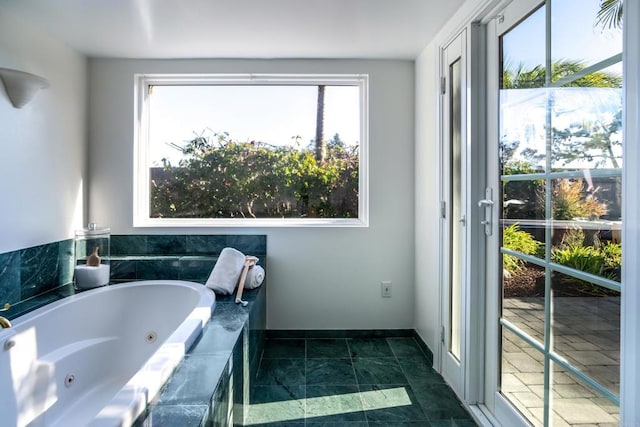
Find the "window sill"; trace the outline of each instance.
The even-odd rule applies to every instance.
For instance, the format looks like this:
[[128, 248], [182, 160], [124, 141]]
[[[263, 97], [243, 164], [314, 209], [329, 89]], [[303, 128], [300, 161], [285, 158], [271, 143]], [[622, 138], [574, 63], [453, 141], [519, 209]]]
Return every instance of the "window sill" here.
[[208, 218], [199, 219], [187, 218], [165, 218], [161, 219], [153, 218], [134, 219], [134, 228], [157, 227], [218, 227], [223, 228], [227, 227], [250, 228], [280, 228], [293, 227], [297, 228], [304, 227], [369, 227], [368, 219], [327, 219], [315, 218], [311, 219], [295, 218], [289, 218], [285, 219], [277, 218], [240, 218], [236, 219], [228, 218], [218, 218], [214, 219]]

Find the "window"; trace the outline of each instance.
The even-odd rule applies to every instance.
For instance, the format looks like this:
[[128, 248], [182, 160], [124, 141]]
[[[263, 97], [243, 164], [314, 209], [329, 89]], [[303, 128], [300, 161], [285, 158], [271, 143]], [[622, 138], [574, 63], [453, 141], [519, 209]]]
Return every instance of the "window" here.
[[134, 180], [134, 226], [286, 226], [295, 225], [366, 226], [368, 214], [367, 191], [367, 75], [138, 75], [136, 79], [137, 107], [136, 154]]

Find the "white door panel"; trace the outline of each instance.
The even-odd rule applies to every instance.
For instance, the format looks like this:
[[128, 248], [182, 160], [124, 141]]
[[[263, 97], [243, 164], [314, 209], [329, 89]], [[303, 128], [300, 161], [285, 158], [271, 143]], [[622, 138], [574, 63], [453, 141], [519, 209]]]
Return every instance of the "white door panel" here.
[[443, 298], [442, 305], [442, 323], [443, 327], [441, 351], [442, 374], [459, 396], [464, 396], [464, 377], [466, 353], [465, 343], [466, 333], [465, 321], [466, 317], [467, 274], [467, 198], [466, 171], [467, 159], [466, 155], [467, 141], [467, 95], [466, 32], [462, 31], [442, 52], [443, 100], [442, 104], [443, 120], [443, 173], [442, 198], [445, 208], [445, 215], [442, 219], [443, 252], [442, 277]]

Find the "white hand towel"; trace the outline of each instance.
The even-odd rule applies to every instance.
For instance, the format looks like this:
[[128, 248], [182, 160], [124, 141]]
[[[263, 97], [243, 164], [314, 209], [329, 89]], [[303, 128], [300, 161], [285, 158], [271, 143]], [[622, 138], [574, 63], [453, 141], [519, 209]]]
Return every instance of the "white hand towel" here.
[[255, 289], [261, 285], [265, 277], [265, 272], [262, 266], [256, 265], [249, 269], [246, 278], [244, 288], [247, 289]]
[[225, 295], [232, 295], [235, 289], [242, 272], [245, 259], [245, 255], [235, 249], [227, 247], [223, 249], [205, 285], [212, 289], [217, 293]]

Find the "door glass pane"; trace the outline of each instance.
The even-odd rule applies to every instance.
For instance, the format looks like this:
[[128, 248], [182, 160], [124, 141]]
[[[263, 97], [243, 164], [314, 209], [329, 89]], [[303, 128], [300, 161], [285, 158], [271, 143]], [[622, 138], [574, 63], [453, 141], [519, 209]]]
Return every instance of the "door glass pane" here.
[[[549, 91], [552, 130], [551, 153], [552, 166], [554, 170], [617, 169], [622, 168], [622, 102], [621, 77], [612, 74], [606, 79], [596, 76], [594, 80], [604, 85], [618, 85], [613, 87], [570, 87], [553, 89]], [[594, 82], [585, 82], [586, 85]]]
[[551, 411], [554, 426], [564, 425], [579, 426], [619, 426], [619, 407], [606, 398], [558, 364], [552, 362], [553, 378], [552, 386]]
[[537, 280], [543, 282], [536, 285], [541, 288], [539, 296], [522, 296], [515, 290], [509, 290], [515, 295], [504, 295], [502, 313], [502, 318], [508, 321], [531, 338], [542, 346], [544, 343], [544, 270]]
[[516, 174], [542, 172], [545, 168], [546, 132], [545, 123], [547, 100], [547, 92], [545, 88], [545, 7], [541, 7], [500, 38], [502, 56], [500, 82], [500, 155], [502, 174]]
[[[510, 252], [502, 254], [502, 318], [508, 321], [542, 346], [544, 342], [544, 299], [545, 291], [544, 268], [527, 261], [519, 256], [544, 257], [545, 227], [545, 181], [543, 175], [546, 169], [546, 135], [545, 124], [547, 105], [547, 91], [545, 87], [545, 10], [544, 6], [535, 11], [504, 35], [500, 39], [502, 56], [500, 102], [500, 170], [502, 187], [501, 214], [502, 248]], [[502, 342], [513, 334], [506, 331]], [[542, 377], [542, 370], [538, 373]]]
[[601, 177], [588, 175], [582, 178], [565, 178], [552, 180], [552, 209], [553, 221], [551, 257], [552, 262], [617, 282], [621, 281], [622, 246], [621, 241], [621, 177]]
[[[564, 77], [569, 76], [580, 70], [607, 59], [622, 52], [622, 38], [621, 23], [618, 19], [618, 11], [622, 11], [622, 0], [611, 2], [615, 5], [602, 14], [603, 19], [599, 19], [598, 16], [603, 0], [552, 0], [551, 5], [552, 16], [551, 23], [551, 58], [554, 65], [552, 81], [556, 81]], [[618, 62], [616, 74], [621, 74], [621, 64]]]
[[559, 273], [555, 273], [553, 279], [553, 315], [552, 319], [553, 351], [564, 358], [579, 371], [589, 376], [615, 395], [619, 395], [620, 373], [620, 292], [600, 286]]
[[545, 9], [544, 5], [536, 10], [501, 37], [501, 46], [503, 58], [501, 65], [501, 87], [507, 89], [514, 88], [537, 88], [544, 87], [545, 77]]
[[505, 174], [513, 175], [527, 173], [537, 173], [544, 172], [546, 168], [545, 158], [546, 152], [546, 132], [545, 123], [548, 98], [546, 89], [537, 88], [511, 88], [507, 86], [501, 90], [500, 99], [501, 110], [500, 133], [501, 165]]
[[544, 361], [543, 354], [535, 349], [508, 329], [502, 328], [502, 353], [500, 387], [501, 393], [510, 400], [519, 411], [535, 426], [542, 426], [544, 406]]
[[451, 199], [452, 203], [451, 228], [451, 256], [450, 311], [450, 317], [449, 321], [450, 327], [449, 352], [459, 360], [460, 356], [461, 301], [462, 277], [463, 266], [462, 261], [462, 254], [463, 224], [460, 220], [463, 214], [462, 201], [462, 122], [461, 63], [459, 59], [450, 65], [449, 75], [450, 87], [450, 108], [451, 126], [450, 130], [451, 152]]
[[[597, 0], [547, 0], [544, 5], [501, 36], [500, 142], [499, 151], [502, 192], [501, 206], [502, 298], [502, 393], [535, 425], [573, 425], [585, 423], [589, 413], [600, 423], [616, 422], [620, 376], [621, 223], [622, 115], [621, 34], [617, 19], [611, 28], [602, 25], [601, 2]], [[527, 400], [517, 393], [531, 392], [512, 379], [531, 372], [532, 363], [537, 361], [536, 382], [552, 386], [538, 394], [539, 401]], [[567, 365], [543, 363], [555, 359]], [[545, 7], [550, 7], [551, 15], [547, 16]]]

